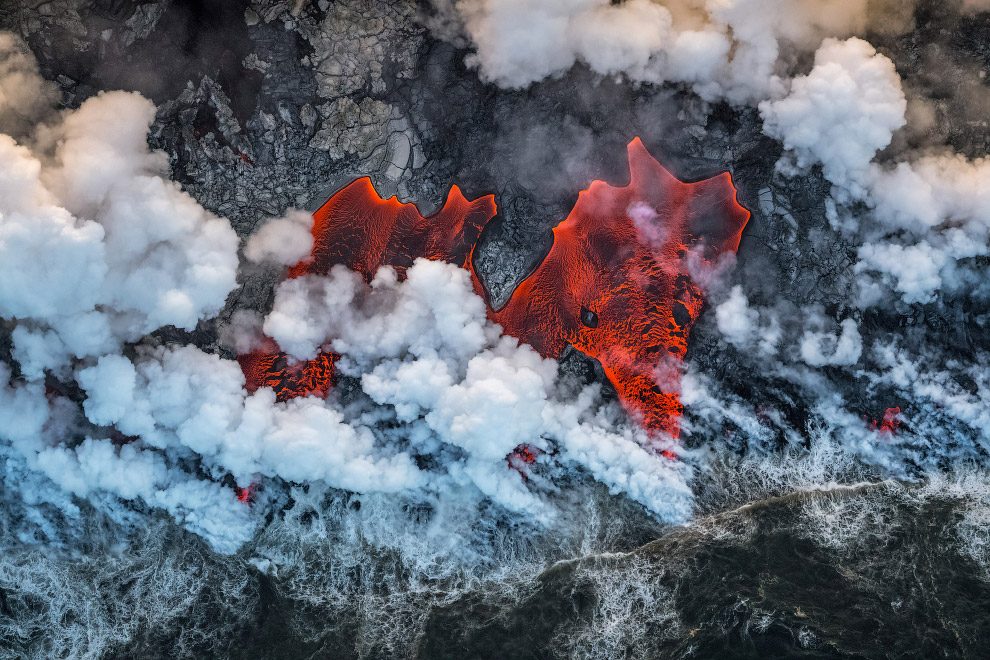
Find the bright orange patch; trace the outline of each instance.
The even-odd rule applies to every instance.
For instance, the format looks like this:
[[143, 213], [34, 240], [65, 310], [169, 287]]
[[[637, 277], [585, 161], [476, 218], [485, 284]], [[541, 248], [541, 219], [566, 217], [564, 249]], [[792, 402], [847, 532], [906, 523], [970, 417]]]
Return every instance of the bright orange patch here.
[[[361, 178], [339, 191], [314, 214], [314, 246], [311, 257], [290, 268], [288, 277], [293, 278], [308, 274], [326, 275], [333, 265], [341, 264], [361, 273], [369, 281], [381, 266], [393, 266], [401, 278], [415, 259], [421, 257], [468, 266], [471, 252], [488, 220], [495, 215], [496, 209], [493, 196], [489, 195], [473, 201], [466, 200], [457, 187], [453, 187], [443, 208], [432, 216], [424, 218], [414, 204], [402, 204], [395, 198], [381, 200], [368, 178]], [[238, 357], [250, 392], [266, 386], [275, 389], [278, 402], [309, 395], [325, 396], [334, 382], [333, 364], [339, 357], [332, 353], [322, 353], [314, 359], [290, 365], [286, 355], [271, 340], [267, 347]]]

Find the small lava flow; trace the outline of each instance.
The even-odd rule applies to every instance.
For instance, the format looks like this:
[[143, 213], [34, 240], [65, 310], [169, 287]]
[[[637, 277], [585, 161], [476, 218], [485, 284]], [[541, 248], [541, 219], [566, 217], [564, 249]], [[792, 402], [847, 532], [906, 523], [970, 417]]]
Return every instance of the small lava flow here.
[[[568, 344], [599, 361], [627, 411], [647, 430], [675, 437], [680, 429], [679, 364], [686, 351], [688, 334], [704, 303], [703, 292], [690, 273], [713, 266], [723, 255], [735, 252], [750, 214], [736, 200], [736, 190], [728, 173], [696, 183], [683, 183], [662, 167], [637, 138], [628, 145], [630, 182], [619, 188], [597, 180], [581, 193], [573, 210], [554, 230], [553, 248], [532, 274], [521, 283], [503, 308], [489, 311], [490, 318], [545, 357], [557, 357]], [[289, 269], [289, 277], [326, 273], [339, 263], [361, 273], [369, 281], [381, 266], [393, 266], [401, 279], [417, 257], [445, 261], [470, 269], [476, 293], [486, 296], [471, 264], [471, 254], [487, 222], [497, 213], [493, 195], [469, 201], [453, 186], [444, 207], [431, 217], [422, 217], [415, 205], [381, 199], [366, 177], [342, 189], [314, 214], [314, 245], [312, 256]], [[324, 395], [333, 382], [334, 354], [322, 353], [314, 361], [293, 363], [271, 342], [270, 347], [239, 357], [250, 390], [272, 386], [279, 401], [306, 395]], [[520, 463], [528, 463], [525, 453], [520, 452]]]
[[322, 351], [314, 360], [292, 362], [287, 355], [279, 350], [276, 343], [270, 340], [265, 347], [237, 357], [246, 379], [247, 390], [252, 393], [263, 386], [272, 388], [276, 396], [276, 401], [281, 402], [300, 396], [325, 396], [333, 385], [335, 380], [334, 363], [337, 358], [336, 354]]
[[892, 407], [886, 409], [880, 421], [873, 419], [869, 424], [871, 429], [878, 432], [883, 435], [892, 435], [897, 433], [901, 423], [901, 411], [900, 407]]
[[698, 268], [709, 266], [726, 252], [735, 252], [750, 214], [736, 200], [736, 191], [728, 173], [697, 183], [683, 184], [661, 166], [637, 138], [628, 145], [630, 184], [618, 188], [596, 180], [583, 192], [568, 217], [554, 231], [553, 248], [534, 273], [518, 287], [505, 307], [490, 314], [508, 333], [530, 344], [545, 357], [557, 357], [567, 344], [598, 360], [625, 407], [646, 429], [676, 436], [681, 412], [677, 363], [686, 353], [688, 332], [701, 311], [704, 295], [689, 273], [688, 264], [693, 253]]

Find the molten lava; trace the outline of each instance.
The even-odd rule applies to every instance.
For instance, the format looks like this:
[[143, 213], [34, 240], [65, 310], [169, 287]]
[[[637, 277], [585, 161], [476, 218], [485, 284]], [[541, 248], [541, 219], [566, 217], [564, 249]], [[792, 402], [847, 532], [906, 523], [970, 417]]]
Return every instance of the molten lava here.
[[524, 481], [529, 479], [529, 466], [535, 463], [538, 457], [544, 453], [540, 448], [526, 443], [517, 446], [511, 453], [506, 456], [506, 461], [511, 468], [519, 472]]
[[424, 218], [413, 204], [401, 203], [394, 197], [387, 200], [380, 199], [369, 178], [362, 178], [339, 191], [314, 214], [314, 246], [311, 258], [303, 261], [290, 269], [289, 277], [298, 277], [305, 274], [327, 274], [332, 266], [342, 264], [360, 273], [369, 281], [381, 266], [393, 266], [402, 278], [406, 269], [418, 258], [449, 262], [462, 267], [468, 265], [471, 253], [485, 225], [497, 212], [492, 194], [469, 202], [456, 186], [452, 188], [442, 209], [432, 216]]
[[900, 416], [901, 410], [899, 407], [887, 408], [879, 424], [875, 418], [870, 424], [871, 429], [878, 432], [883, 435], [891, 435], [896, 434], [901, 422]]
[[599, 360], [627, 410], [648, 429], [677, 435], [680, 411], [677, 363], [686, 353], [688, 331], [700, 313], [703, 302], [702, 292], [688, 271], [692, 254], [701, 268], [728, 252], [735, 252], [750, 214], [736, 200], [736, 191], [728, 173], [693, 184], [681, 183], [649, 154], [638, 138], [628, 145], [630, 184], [618, 188], [596, 180], [580, 196], [569, 216], [555, 228], [553, 248], [534, 273], [519, 286], [504, 308], [490, 314], [508, 333], [531, 345], [544, 356], [557, 356], [567, 344]]
[[261, 387], [271, 387], [276, 395], [276, 401], [282, 402], [297, 397], [310, 395], [325, 396], [334, 383], [334, 372], [333, 365], [337, 357], [334, 353], [321, 352], [314, 360], [291, 363], [287, 355], [279, 350], [275, 342], [269, 342], [267, 347], [242, 355], [237, 358], [246, 379], [247, 390], [252, 393]]
[[250, 504], [254, 502], [254, 497], [257, 487], [257, 483], [250, 483], [247, 487], [243, 488], [236, 486], [234, 488], [236, 497], [239, 501]]
[[[618, 188], [596, 180], [581, 194], [572, 212], [554, 231], [554, 245], [546, 258], [517, 289], [502, 310], [489, 310], [490, 318], [545, 357], [557, 357], [568, 343], [600, 362], [627, 410], [649, 430], [677, 436], [679, 425], [679, 363], [686, 351], [688, 331], [700, 313], [704, 296], [688, 270], [709, 267], [724, 254], [736, 251], [750, 214], [739, 205], [729, 173], [697, 183], [681, 183], [654, 159], [637, 138], [628, 145], [630, 183]], [[455, 186], [441, 211], [425, 219], [414, 205], [380, 198], [366, 177], [337, 192], [314, 216], [312, 257], [289, 269], [289, 277], [328, 273], [332, 265], [343, 264], [370, 280], [381, 266], [393, 266], [401, 276], [417, 257], [446, 261], [470, 269], [476, 292], [485, 295], [471, 264], [471, 253], [486, 223], [497, 213], [492, 195], [469, 202]], [[239, 358], [251, 391], [266, 385], [274, 388], [279, 400], [315, 393], [323, 395], [332, 384], [334, 354], [321, 354], [316, 360], [291, 365], [274, 345]], [[528, 464], [526, 453], [514, 457], [521, 464]]]
[[[332, 266], [340, 264], [361, 273], [369, 282], [381, 266], [393, 266], [401, 279], [416, 258], [423, 257], [469, 267], [471, 253], [486, 223], [496, 212], [494, 197], [490, 195], [469, 202], [454, 185], [441, 211], [424, 219], [414, 204], [400, 203], [395, 197], [383, 201], [368, 178], [361, 178], [339, 191], [314, 214], [314, 247], [310, 258], [302, 261], [289, 270], [289, 278], [310, 274], [326, 275]], [[334, 382], [333, 365], [338, 356], [332, 353], [321, 353], [313, 360], [290, 364], [288, 357], [270, 340], [265, 348], [238, 357], [250, 393], [261, 387], [273, 387], [278, 401], [309, 395], [324, 396]]]

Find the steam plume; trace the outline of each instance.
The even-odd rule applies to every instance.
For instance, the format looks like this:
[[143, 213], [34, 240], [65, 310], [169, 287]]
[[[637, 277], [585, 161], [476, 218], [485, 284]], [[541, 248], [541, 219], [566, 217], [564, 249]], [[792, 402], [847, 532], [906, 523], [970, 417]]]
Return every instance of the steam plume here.
[[[266, 502], [260, 493], [253, 508], [237, 499], [230, 482], [245, 488], [263, 479], [321, 483], [355, 492], [422, 492], [488, 498], [511, 511], [548, 523], [554, 518], [552, 474], [574, 464], [670, 520], [684, 520], [690, 509], [686, 467], [646, 451], [644, 434], [599, 412], [594, 388], [567, 403], [557, 395], [557, 365], [505, 336], [485, 318], [485, 303], [473, 293], [466, 271], [439, 262], [417, 262], [400, 283], [391, 269], [383, 269], [368, 287], [357, 274], [336, 268], [327, 278], [308, 276], [282, 283], [262, 328], [296, 358], [311, 357], [323, 346], [341, 354], [341, 372], [358, 380], [363, 394], [351, 403], [308, 397], [277, 404], [270, 389], [248, 394], [238, 363], [190, 346], [156, 347], [142, 338], [165, 324], [189, 330], [220, 311], [237, 278], [237, 239], [227, 222], [209, 213], [167, 179], [165, 154], [149, 151], [145, 139], [156, 109], [137, 94], [114, 92], [97, 95], [19, 141], [3, 135], [0, 174], [0, 315], [12, 321], [14, 369], [3, 366], [3, 451], [8, 460], [78, 498], [98, 502], [107, 496], [170, 512], [184, 527], [206, 537], [219, 551], [233, 552], [252, 536]], [[244, 248], [248, 259], [292, 264], [312, 247], [310, 215], [297, 211], [262, 226]], [[5, 60], [15, 62], [20, 73], [3, 78], [5, 97], [44, 101], [45, 89], [24, 52], [7, 38]], [[85, 398], [80, 409], [58, 390], [45, 392], [45, 374], [76, 385]], [[228, 333], [247, 343], [262, 326], [254, 316], [239, 314]], [[511, 466], [505, 458], [522, 443], [545, 452], [534, 466]]]

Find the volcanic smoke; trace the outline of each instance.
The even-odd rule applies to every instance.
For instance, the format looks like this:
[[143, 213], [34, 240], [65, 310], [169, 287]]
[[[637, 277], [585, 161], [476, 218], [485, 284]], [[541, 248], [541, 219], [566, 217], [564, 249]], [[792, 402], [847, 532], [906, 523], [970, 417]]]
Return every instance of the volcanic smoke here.
[[[543, 357], [558, 357], [568, 344], [599, 361], [627, 411], [648, 431], [677, 436], [681, 411], [677, 368], [686, 351], [688, 334], [704, 303], [703, 291], [689, 269], [714, 265], [723, 255], [735, 252], [750, 214], [736, 200], [736, 190], [728, 173], [696, 183], [682, 183], [656, 161], [637, 137], [628, 146], [630, 184], [618, 187], [594, 180], [564, 221], [554, 229], [553, 248], [532, 274], [520, 284], [503, 309], [489, 309], [489, 318], [503, 326], [505, 333], [533, 346]], [[441, 211], [424, 218], [413, 204], [380, 198], [369, 179], [361, 178], [338, 192], [314, 214], [312, 255], [289, 269], [289, 279], [309, 274], [326, 275], [332, 266], [341, 264], [361, 274], [369, 282], [380, 267], [393, 266], [400, 278], [417, 257], [448, 262], [469, 269], [476, 293], [487, 299], [470, 260], [484, 226], [498, 212], [492, 195], [469, 202], [455, 185]], [[272, 386], [279, 401], [307, 395], [324, 395], [333, 384], [335, 355], [326, 351], [309, 361], [294, 362], [270, 340], [264, 348], [239, 357], [250, 391]]]

